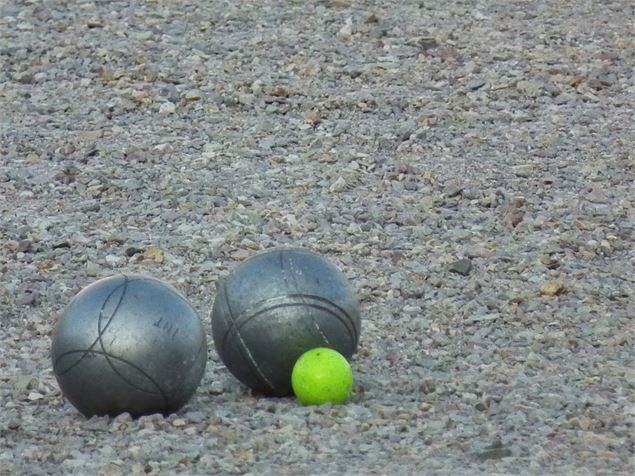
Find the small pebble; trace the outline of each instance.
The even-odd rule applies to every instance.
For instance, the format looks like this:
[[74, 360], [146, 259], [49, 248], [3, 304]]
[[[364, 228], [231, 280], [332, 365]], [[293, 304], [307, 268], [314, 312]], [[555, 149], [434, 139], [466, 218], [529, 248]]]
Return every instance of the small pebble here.
[[449, 271], [466, 276], [471, 272], [472, 266], [471, 260], [467, 259], [461, 259], [456, 261], [455, 261], [449, 265]]
[[544, 283], [543, 283], [540, 289], [540, 294], [546, 296], [557, 296], [562, 294], [566, 292], [566, 287], [562, 282], [556, 281], [549, 281]]

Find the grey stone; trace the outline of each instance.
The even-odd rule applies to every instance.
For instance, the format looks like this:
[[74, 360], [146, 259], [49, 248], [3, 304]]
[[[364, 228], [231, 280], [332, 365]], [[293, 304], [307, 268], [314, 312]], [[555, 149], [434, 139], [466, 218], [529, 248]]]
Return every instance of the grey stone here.
[[460, 274], [464, 276], [469, 275], [472, 268], [471, 260], [467, 259], [462, 259], [455, 261], [449, 265], [449, 271]]
[[471, 91], [475, 91], [481, 88], [487, 84], [486, 80], [482, 79], [474, 79], [469, 81], [466, 85], [466, 89], [467, 89]]

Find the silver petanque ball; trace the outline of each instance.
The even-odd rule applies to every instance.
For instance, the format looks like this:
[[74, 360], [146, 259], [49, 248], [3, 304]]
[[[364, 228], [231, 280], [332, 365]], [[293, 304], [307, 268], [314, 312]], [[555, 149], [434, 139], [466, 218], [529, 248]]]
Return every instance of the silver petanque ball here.
[[331, 263], [316, 253], [303, 249], [291, 248], [272, 250], [256, 255], [242, 263], [219, 283], [212, 313], [212, 332], [217, 352], [226, 366], [236, 378], [256, 392], [280, 396], [292, 395], [291, 374], [296, 360], [305, 352], [316, 347], [329, 347], [350, 358], [357, 348], [361, 326], [358, 300], [345, 275]]
[[170, 285], [157, 279], [138, 275], [117, 275], [97, 281], [85, 288], [74, 297], [59, 321], [53, 335], [52, 348], [53, 370], [63, 394], [84, 416], [101, 415], [116, 415], [127, 411], [134, 417], [156, 413], [168, 414], [181, 408], [191, 397], [200, 383], [207, 361], [207, 345], [205, 332], [199, 317], [187, 299]]

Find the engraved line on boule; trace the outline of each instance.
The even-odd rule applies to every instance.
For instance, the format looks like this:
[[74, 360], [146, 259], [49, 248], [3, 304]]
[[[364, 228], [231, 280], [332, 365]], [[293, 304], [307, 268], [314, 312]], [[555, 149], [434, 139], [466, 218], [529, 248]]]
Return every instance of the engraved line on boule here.
[[[353, 325], [351, 316], [343, 309], [329, 300], [320, 296], [305, 294], [293, 294], [285, 296], [279, 296], [261, 301], [241, 312], [237, 320], [232, 313], [232, 322], [224, 334], [222, 341], [223, 348], [226, 348], [226, 343], [231, 333], [234, 332], [240, 336], [240, 329], [250, 321], [265, 312], [281, 307], [307, 306], [327, 312], [336, 318], [347, 330], [356, 344], [358, 338], [356, 330]], [[289, 299], [301, 297], [305, 298], [300, 302], [289, 302]], [[275, 301], [285, 301], [271, 306], [265, 306]], [[310, 302], [311, 299], [318, 302]]]
[[[168, 402], [166, 396], [156, 381], [140, 367], [122, 358], [97, 350], [91, 350], [87, 352], [91, 354], [103, 355], [106, 359], [110, 358], [130, 366], [135, 370], [136, 370], [149, 380], [156, 388], [158, 392], [150, 391], [136, 385], [134, 383], [123, 377], [113, 368], [122, 379], [123, 381], [127, 383], [135, 389], [139, 391], [153, 395], [160, 395], [165, 400], [166, 406]], [[62, 353], [57, 360], [58, 360], [68, 355], [76, 353], [87, 353], [84, 350], [72, 350]]]
[[[324, 299], [318, 296], [301, 293], [295, 275], [292, 274], [291, 277], [295, 285], [295, 289], [298, 291], [295, 295], [299, 296], [304, 301], [304, 297], [312, 297], [317, 299], [321, 299], [339, 309], [347, 318], [353, 329], [352, 332], [346, 323], [342, 321], [348, 331], [354, 338], [354, 348], [356, 348], [359, 342], [359, 335], [354, 325], [351, 315], [342, 308], [333, 303], [332, 301]], [[282, 259], [282, 255], [284, 252], [290, 269], [295, 270], [293, 260], [293, 255], [287, 256], [291, 252], [301, 253], [319, 258], [318, 254], [310, 250], [304, 249], [284, 249], [280, 250], [280, 265], [283, 271], [283, 276], [286, 283], [288, 284], [284, 263]], [[347, 279], [340, 269], [338, 268], [326, 259], [323, 259], [322, 262], [327, 268], [331, 268], [335, 273], [341, 275], [344, 280], [344, 286], [348, 287]], [[316, 327], [327, 343], [329, 342], [323, 333], [317, 322], [313, 320]], [[352, 288], [350, 293], [353, 293]]]
[[[275, 391], [275, 387], [266, 376], [255, 360], [251, 352], [245, 343], [239, 331], [239, 327], [236, 326], [236, 319], [230, 304], [230, 302], [226, 284], [223, 287], [223, 294], [231, 320], [229, 329], [236, 328], [236, 334], [240, 343], [239, 349], [243, 350], [243, 355], [247, 354], [247, 360], [251, 365], [252, 367], [261, 378], [269, 387], [273, 391]], [[225, 349], [226, 339], [227, 334], [226, 332], [223, 342], [223, 349]]]
[[[238, 320], [232, 314], [233, 322], [227, 330], [222, 340], [223, 346], [225, 348], [228, 336], [236, 326], [240, 330], [245, 324], [262, 313], [279, 307], [304, 305], [326, 311], [337, 319], [347, 330], [357, 343], [358, 336], [352, 319], [348, 312], [328, 299], [319, 296], [307, 294], [291, 294], [284, 296], [279, 296], [260, 301], [241, 312]], [[295, 298], [301, 296], [323, 303], [321, 304], [307, 302], [304, 298], [302, 303], [294, 302], [288, 302], [289, 298]], [[276, 301], [285, 301], [275, 305], [261, 309], [267, 304]], [[236, 321], [240, 321], [240, 325], [235, 325]], [[244, 316], [248, 317], [245, 319], [239, 319]]]
[[[207, 344], [206, 336], [203, 333], [203, 336], [201, 340], [201, 342], [195, 355], [192, 359], [192, 361], [191, 366], [189, 370], [191, 371], [204, 349], [206, 350]], [[207, 356], [204, 357], [207, 358]]]
[[[106, 326], [102, 329], [101, 327], [104, 310], [106, 306], [107, 300], [105, 300], [100, 311], [98, 322], [98, 339], [103, 352], [103, 354], [108, 364], [116, 375], [118, 375], [122, 380], [130, 385], [134, 388], [138, 388], [135, 384], [131, 382], [116, 368], [110, 358], [115, 358], [115, 356], [111, 356], [106, 350], [102, 338], [108, 325], [112, 322], [120, 307], [128, 290], [129, 283], [131, 282], [129, 276], [124, 274], [123, 276], [124, 280], [123, 287], [119, 301], [108, 320]], [[158, 384], [143, 371], [135, 365], [127, 362], [129, 364], [134, 368], [141, 371], [142, 374], [147, 376], [152, 384], [156, 387], [164, 401], [165, 406], [168, 407], [169, 401], [166, 395]], [[143, 279], [135, 279], [141, 281], [142, 281]]]
[[[140, 368], [122, 358], [111, 355], [106, 350], [102, 339], [107, 329], [113, 320], [122, 303], [127, 290], [128, 284], [131, 281], [127, 275], [123, 275], [124, 282], [113, 289], [104, 300], [98, 316], [97, 331], [98, 334], [96, 338], [87, 350], [68, 351], [60, 355], [56, 360], [54, 364], [54, 370], [58, 361], [66, 355], [74, 353], [83, 352], [83, 354], [77, 361], [62, 372], [56, 374], [60, 376], [68, 372], [78, 365], [89, 353], [93, 353], [103, 355], [114, 373], [120, 377], [125, 382], [136, 389], [148, 393], [152, 393], [139, 387], [131, 382], [120, 373], [112, 363], [111, 358], [126, 363], [146, 377], [157, 389], [163, 399], [166, 406], [169, 404], [168, 398], [156, 381]], [[102, 328], [102, 322], [105, 308], [110, 298], [123, 287], [118, 301], [111, 315], [104, 326]], [[93, 349], [99, 341], [102, 352]]]
[[[298, 295], [305, 305], [309, 305], [306, 301], [303, 294], [300, 293], [300, 287], [295, 276], [296, 269], [292, 257], [287, 257], [286, 261], [290, 270], [290, 273], [286, 273], [286, 268], [284, 264], [283, 255], [283, 250], [280, 253], [280, 265], [283, 272], [284, 280], [288, 285], [287, 276], [293, 281], [293, 286], [296, 292], [295, 294]], [[313, 325], [320, 335], [327, 346], [332, 347], [332, 345], [320, 327], [314, 316], [312, 316], [311, 321]]]
[[98, 340], [106, 361], [113, 371], [123, 380], [130, 384], [117, 370], [110, 359], [102, 338], [107, 326], [111, 323], [118, 311], [128, 290], [129, 279], [127, 275], [123, 275], [124, 280], [123, 287], [119, 300], [107, 322], [106, 326], [103, 330], [101, 326], [108, 299], [105, 300], [99, 313], [98, 322]]
[[[86, 349], [84, 354], [74, 363], [66, 369], [60, 373], [54, 372], [58, 375], [62, 375], [78, 365], [85, 358], [88, 353], [92, 352], [97, 342], [101, 341], [102, 334], [106, 331], [112, 320], [122, 301], [123, 292], [113, 314], [102, 330], [100, 327], [100, 323], [98, 320], [98, 327], [97, 336], [90, 346]], [[124, 283], [117, 285], [106, 297], [99, 312], [99, 320], [101, 319], [104, 307], [113, 294], [122, 287], [126, 286], [126, 280]], [[60, 355], [54, 363], [54, 370], [55, 372], [55, 367], [60, 358], [65, 354]], [[124, 279], [128, 277], [124, 275]], [[70, 352], [76, 352], [75, 350]]]
[[194, 360], [196, 360], [203, 350], [207, 346], [207, 342], [205, 334], [204, 333], [202, 339], [201, 337], [201, 342], [195, 356]]

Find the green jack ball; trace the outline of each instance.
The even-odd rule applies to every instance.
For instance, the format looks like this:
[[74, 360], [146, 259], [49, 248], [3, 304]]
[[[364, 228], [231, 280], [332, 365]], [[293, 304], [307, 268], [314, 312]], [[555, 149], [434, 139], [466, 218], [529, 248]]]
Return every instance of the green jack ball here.
[[343, 355], [332, 349], [320, 347], [307, 351], [296, 361], [292, 373], [292, 388], [297, 398], [305, 405], [317, 405], [327, 403], [340, 404], [345, 402], [350, 396], [353, 383], [353, 374], [349, 363]]

